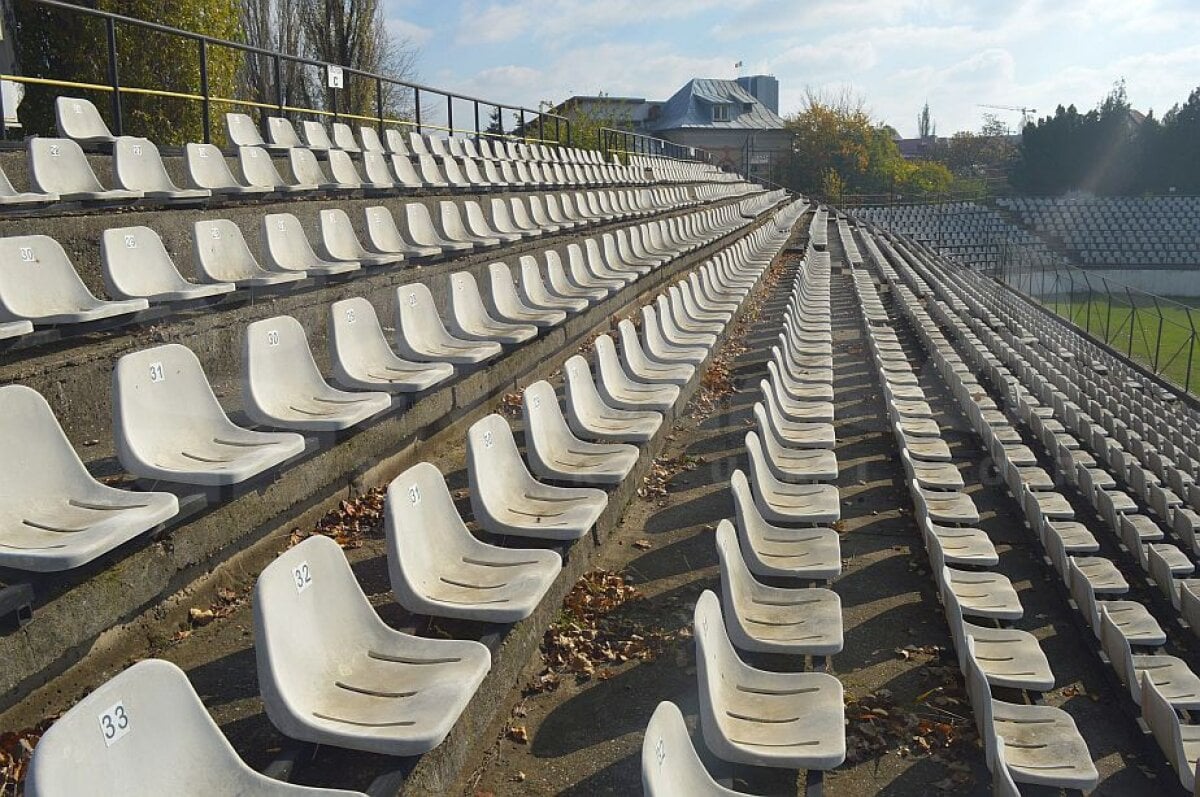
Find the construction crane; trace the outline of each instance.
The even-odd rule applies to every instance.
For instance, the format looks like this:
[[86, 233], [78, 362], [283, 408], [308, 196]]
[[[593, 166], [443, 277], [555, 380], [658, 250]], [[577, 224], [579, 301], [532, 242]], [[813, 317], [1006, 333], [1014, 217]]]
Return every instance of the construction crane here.
[[1021, 125], [1022, 129], [1029, 123], [1031, 116], [1037, 113], [1036, 108], [1031, 108], [1005, 105], [985, 104], [979, 104], [977, 107], [1015, 112], [1020, 112], [1022, 115]]

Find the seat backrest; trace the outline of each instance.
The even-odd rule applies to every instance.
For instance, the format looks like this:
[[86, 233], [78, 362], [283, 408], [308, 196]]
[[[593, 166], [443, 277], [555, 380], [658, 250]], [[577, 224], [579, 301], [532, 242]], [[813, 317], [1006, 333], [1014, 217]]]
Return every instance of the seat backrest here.
[[212, 190], [240, 186], [230, 170], [222, 152], [215, 145], [190, 142], [185, 145], [185, 162], [190, 186]]
[[248, 114], [228, 112], [225, 115], [226, 128], [230, 145], [238, 147], [247, 146], [255, 146], [260, 147], [265, 144], [258, 127]]
[[992, 792], [993, 797], [1021, 797], [1021, 794], [1013, 778], [1005, 757], [1005, 742], [1004, 737], [992, 733], [989, 737], [989, 751], [987, 757], [992, 763], [991, 769], [993, 785]]
[[727, 634], [719, 599], [711, 590], [704, 590], [696, 604], [693, 617], [693, 631], [696, 642], [697, 677], [701, 696], [700, 705], [703, 724], [718, 728], [726, 725], [720, 720], [725, 716], [729, 684], [735, 683], [733, 676], [742, 665]]
[[322, 122], [304, 119], [301, 123], [301, 132], [304, 143], [311, 150], [323, 151], [333, 149], [333, 144], [329, 137], [328, 131]]
[[409, 234], [418, 245], [427, 246], [438, 246], [441, 237], [435, 229], [427, 207], [423, 204], [418, 202], [409, 202], [404, 206], [406, 221], [406, 226]]
[[1137, 682], [1140, 676], [1135, 667], [1132, 656], [1132, 649], [1128, 639], [1120, 630], [1106, 608], [1101, 604], [1099, 612], [1101, 646], [1104, 652], [1109, 657], [1110, 663], [1121, 682], [1134, 688], [1138, 688]]
[[304, 146], [297, 134], [290, 120], [286, 118], [273, 116], [267, 118], [267, 125], [268, 135], [272, 143], [279, 146], [291, 148], [300, 148]]
[[108, 294], [118, 298], [142, 298], [177, 290], [188, 285], [176, 268], [159, 235], [148, 226], [110, 228], [104, 231], [101, 240], [101, 259], [103, 276]]
[[80, 192], [100, 192], [105, 190], [95, 175], [78, 143], [70, 139], [32, 137], [27, 141], [30, 176], [30, 180], [35, 189], [43, 192], [65, 194]]
[[722, 602], [725, 612], [729, 614], [734, 622], [739, 622], [735, 607], [745, 601], [752, 599], [756, 582], [741, 552], [737, 532], [732, 522], [723, 518], [719, 523], [716, 532], [716, 542], [720, 570]]
[[299, 397], [309, 398], [328, 391], [328, 387], [319, 370], [309, 346], [305, 330], [293, 316], [281, 315], [249, 323], [245, 330], [243, 342], [243, 375], [242, 384], [245, 405], [262, 408], [275, 418], [290, 414], [289, 406]]
[[365, 212], [368, 239], [377, 250], [394, 252], [404, 250], [407, 246], [389, 209], [385, 205], [366, 207]]
[[332, 142], [334, 147], [345, 152], [359, 152], [360, 149], [355, 139], [353, 129], [347, 124], [339, 122], [332, 123], [333, 140]]
[[326, 252], [335, 259], [351, 261], [359, 258], [362, 253], [362, 246], [356, 235], [351, 221], [346, 211], [340, 208], [328, 208], [320, 211], [319, 222], [322, 243]]
[[318, 259], [297, 217], [290, 213], [265, 214], [262, 221], [262, 240], [263, 254], [270, 261], [292, 269], [305, 269]]
[[974, 638], [968, 635], [966, 639], [966, 648], [964, 676], [969, 700], [973, 708], [978, 732], [986, 740], [994, 733], [992, 700], [991, 693], [985, 674], [976, 659]]
[[385, 520], [388, 565], [393, 589], [403, 606], [406, 596], [426, 596], [438, 585], [442, 562], [456, 562], [469, 552], [466, 542], [470, 535], [457, 510], [442, 473], [431, 463], [421, 462], [403, 472], [390, 483], [386, 491]]
[[90, 292], [77, 273], [62, 246], [54, 239], [44, 235], [0, 237], [0, 320], [33, 319], [52, 314], [63, 309], [71, 311], [96, 305], [98, 301]]
[[382, 153], [367, 150], [362, 153], [363, 163], [363, 169], [367, 182], [378, 185], [395, 186], [395, 180]]
[[358, 365], [367, 368], [373, 365], [388, 362], [395, 356], [388, 344], [386, 337], [374, 306], [364, 297], [351, 297], [331, 304], [329, 310], [328, 334], [330, 345], [331, 359], [339, 360], [346, 366]]
[[395, 128], [389, 128], [385, 130], [385, 140], [387, 147], [387, 152], [399, 155], [408, 155], [410, 151], [404, 135], [401, 131]]
[[285, 184], [273, 162], [269, 153], [261, 147], [249, 146], [239, 146], [238, 151], [238, 160], [245, 182], [250, 185], [261, 186], [275, 189]]
[[349, 153], [339, 149], [332, 149], [327, 152], [330, 173], [334, 182], [347, 187], [361, 187], [362, 179]]
[[738, 794], [715, 783], [708, 774], [692, 743], [681, 712], [672, 702], [664, 701], [659, 703], [645, 730], [641, 751], [642, 782], [645, 797], [673, 797], [677, 795], [700, 795], [713, 796]]
[[1152, 678], [1144, 677], [1141, 682], [1141, 705], [1142, 717], [1168, 761], [1184, 781], [1183, 770], [1192, 770], [1184, 751], [1179, 716], [1164, 694], [1156, 687]]
[[195, 222], [192, 235], [193, 261], [198, 271], [211, 281], [224, 282], [234, 282], [260, 276], [265, 273], [248, 246], [241, 230], [231, 219], [209, 219]]
[[12, 452], [20, 451], [21, 467], [6, 468], [1, 479], [0, 493], [8, 500], [20, 501], [45, 499], [58, 500], [81, 492], [94, 482], [59, 424], [48, 402], [36, 391], [23, 385], [14, 384], [0, 387], [0, 439]]
[[[387, 151], [382, 141], [376, 128], [367, 126], [360, 126], [358, 129], [359, 138], [362, 144], [362, 148], [364, 152], [368, 152], [382, 154]], [[337, 134], [337, 125], [335, 125], [335, 138]]]
[[508, 423], [503, 416], [493, 413], [472, 424], [467, 434], [467, 464], [472, 510], [477, 521], [494, 514], [524, 495], [535, 481], [523, 461]]
[[149, 139], [123, 136], [116, 139], [114, 146], [113, 168], [115, 181], [122, 188], [129, 190], [152, 191], [179, 191], [166, 170], [157, 147]]
[[55, 99], [56, 123], [59, 136], [85, 142], [112, 142], [114, 137], [95, 105], [85, 99], [60, 96]]
[[296, 184], [305, 185], [324, 186], [330, 182], [317, 160], [313, 150], [295, 147], [288, 150], [288, 162]]

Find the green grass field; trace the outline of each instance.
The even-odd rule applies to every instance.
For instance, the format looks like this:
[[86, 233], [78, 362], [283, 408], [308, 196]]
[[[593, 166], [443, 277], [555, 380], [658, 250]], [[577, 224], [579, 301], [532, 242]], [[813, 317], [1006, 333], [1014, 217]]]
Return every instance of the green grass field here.
[[[1046, 300], [1043, 304], [1119, 351], [1182, 387], [1188, 382], [1189, 392], [1200, 395], [1200, 308], [1189, 311], [1176, 305], [1163, 306], [1161, 311], [1152, 304], [1137, 304], [1131, 307], [1128, 301], [1109, 301], [1107, 296], [1093, 295], [1090, 300], [1078, 299], [1074, 302]], [[1181, 303], [1195, 303], [1194, 299], [1176, 299]], [[1159, 339], [1161, 316], [1161, 341]]]

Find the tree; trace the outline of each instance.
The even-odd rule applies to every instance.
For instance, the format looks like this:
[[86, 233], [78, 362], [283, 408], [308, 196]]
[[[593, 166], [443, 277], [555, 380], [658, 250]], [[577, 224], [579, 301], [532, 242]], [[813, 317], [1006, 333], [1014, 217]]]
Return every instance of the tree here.
[[936, 123], [932, 121], [930, 109], [928, 102], [926, 101], [918, 118], [918, 135], [920, 139], [925, 140], [936, 137]]
[[[108, 84], [107, 39], [102, 20], [30, 3], [19, 3], [14, 6], [14, 31], [18, 58], [24, 75], [85, 83]], [[192, 94], [201, 93], [199, 45], [165, 33], [134, 26], [117, 24], [117, 64], [122, 86]], [[151, 0], [91, 0], [90, 7], [186, 30], [201, 31], [213, 37], [231, 39], [239, 35], [239, 0], [176, 0], [168, 4]], [[179, 144], [203, 139], [203, 112], [201, 104], [193, 100], [127, 92], [121, 92], [123, 133], [152, 138], [156, 143]], [[28, 131], [46, 133], [54, 129], [54, 100], [64, 92], [57, 87], [28, 84], [20, 110], [21, 123]], [[241, 54], [227, 48], [209, 47], [207, 55], [208, 90], [213, 97], [234, 97]], [[111, 94], [72, 90], [95, 103], [112, 128]]]

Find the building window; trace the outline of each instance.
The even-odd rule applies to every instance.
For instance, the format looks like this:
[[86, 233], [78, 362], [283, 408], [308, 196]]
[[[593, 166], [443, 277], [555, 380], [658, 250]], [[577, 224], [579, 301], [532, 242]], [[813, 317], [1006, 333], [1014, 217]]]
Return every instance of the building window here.
[[725, 104], [715, 104], [713, 107], [713, 122], [725, 122], [729, 121], [729, 106]]

